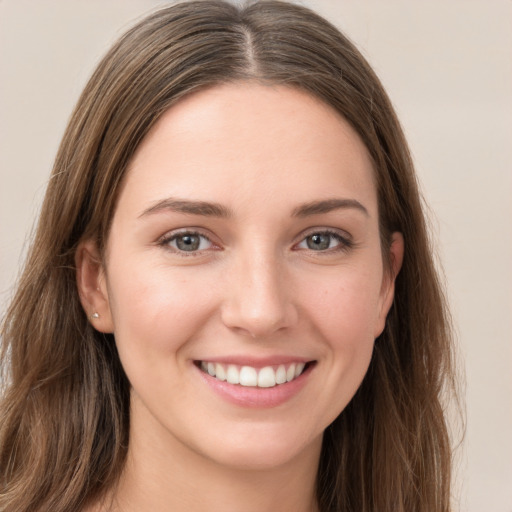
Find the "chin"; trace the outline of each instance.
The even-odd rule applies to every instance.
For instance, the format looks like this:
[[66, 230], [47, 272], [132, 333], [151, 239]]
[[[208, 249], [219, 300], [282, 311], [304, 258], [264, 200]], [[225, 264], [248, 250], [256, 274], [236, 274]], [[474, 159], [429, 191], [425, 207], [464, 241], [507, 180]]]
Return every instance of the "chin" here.
[[222, 441], [214, 442], [207, 447], [203, 453], [217, 464], [239, 470], [252, 471], [265, 471], [282, 467], [294, 462], [299, 458], [307, 457], [316, 463], [320, 454], [322, 439], [322, 433], [310, 439], [306, 435], [297, 433], [290, 435], [289, 429], [282, 428], [278, 431], [259, 426], [256, 428], [249, 428], [237, 435], [223, 436]]

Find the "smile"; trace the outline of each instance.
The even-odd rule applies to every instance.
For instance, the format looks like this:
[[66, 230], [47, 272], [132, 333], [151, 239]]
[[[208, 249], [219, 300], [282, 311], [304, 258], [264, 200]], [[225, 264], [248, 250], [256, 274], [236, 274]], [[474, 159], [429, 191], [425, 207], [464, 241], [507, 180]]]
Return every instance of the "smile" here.
[[259, 369], [251, 366], [217, 363], [219, 362], [198, 361], [197, 365], [203, 372], [220, 381], [225, 381], [230, 384], [238, 384], [242, 386], [249, 387], [269, 388], [290, 382], [299, 377], [305, 370], [309, 363], [297, 362], [272, 366], [266, 366]]

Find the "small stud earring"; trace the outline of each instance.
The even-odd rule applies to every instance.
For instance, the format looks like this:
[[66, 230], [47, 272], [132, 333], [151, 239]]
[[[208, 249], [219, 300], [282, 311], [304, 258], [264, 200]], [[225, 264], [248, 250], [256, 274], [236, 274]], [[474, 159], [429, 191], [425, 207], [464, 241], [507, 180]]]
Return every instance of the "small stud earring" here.
[[89, 317], [92, 319], [97, 319], [99, 318], [99, 314], [96, 312], [95, 312]]

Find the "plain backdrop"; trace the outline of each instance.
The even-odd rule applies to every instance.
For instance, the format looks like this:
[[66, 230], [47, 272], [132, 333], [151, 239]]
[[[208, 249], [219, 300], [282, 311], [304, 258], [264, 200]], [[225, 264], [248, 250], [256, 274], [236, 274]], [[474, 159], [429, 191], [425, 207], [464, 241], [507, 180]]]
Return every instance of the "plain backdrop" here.
[[[512, 512], [512, 97], [512, 0], [358, 0], [305, 0], [300, 2], [322, 13], [354, 40], [381, 78], [399, 114], [409, 140], [426, 199], [431, 206], [433, 230], [445, 272], [466, 379], [467, 431], [463, 447], [456, 453], [458, 485], [454, 497], [454, 511], [481, 512]], [[95, 64], [114, 40], [136, 20], [166, 2], [145, 0], [0, 0], [0, 310], [4, 310], [21, 264], [28, 239], [40, 205], [55, 153], [71, 110]]]

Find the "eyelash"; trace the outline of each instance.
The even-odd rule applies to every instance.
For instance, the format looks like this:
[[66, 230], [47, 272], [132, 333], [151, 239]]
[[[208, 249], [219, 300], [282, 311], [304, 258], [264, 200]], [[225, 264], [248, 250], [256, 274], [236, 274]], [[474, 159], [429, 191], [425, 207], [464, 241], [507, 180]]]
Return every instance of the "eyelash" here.
[[[185, 230], [176, 233], [176, 232], [165, 235], [158, 241], [158, 245], [168, 249], [177, 254], [183, 257], [191, 257], [198, 256], [204, 253], [205, 250], [211, 250], [211, 248], [205, 249], [201, 249], [190, 251], [181, 250], [177, 247], [172, 247], [170, 244], [174, 241], [180, 238], [183, 238], [187, 236], [192, 237], [198, 237], [201, 239], [207, 240], [210, 245], [215, 246], [209, 237], [200, 232], [196, 231], [189, 231]], [[201, 240], [199, 243], [201, 244]]]
[[345, 252], [349, 250], [354, 247], [354, 243], [346, 236], [341, 235], [339, 232], [333, 230], [325, 229], [315, 230], [310, 232], [303, 237], [299, 243], [300, 244], [304, 243], [310, 237], [317, 235], [326, 235], [330, 237], [335, 239], [339, 244], [334, 247], [330, 247], [324, 250], [316, 251], [310, 248], [310, 251], [314, 253], [325, 254], [330, 254], [340, 252]]
[[[313, 253], [324, 254], [330, 254], [340, 252], [345, 252], [353, 248], [354, 244], [348, 237], [342, 236], [339, 232], [327, 229], [316, 230], [304, 235], [298, 243], [294, 245], [294, 248], [303, 243], [307, 243], [307, 239], [315, 235], [328, 236], [335, 239], [339, 244], [334, 247], [329, 247], [324, 250], [317, 250], [303, 248]], [[188, 251], [182, 250], [177, 247], [170, 246], [171, 242], [175, 241], [181, 237], [198, 237], [202, 239], [207, 240], [209, 244], [216, 246], [209, 237], [198, 231], [181, 231], [176, 233], [167, 234], [158, 241], [158, 245], [168, 249], [177, 254], [183, 257], [191, 257], [198, 256], [211, 249], [211, 248]], [[294, 250], [301, 250], [300, 248]]]

